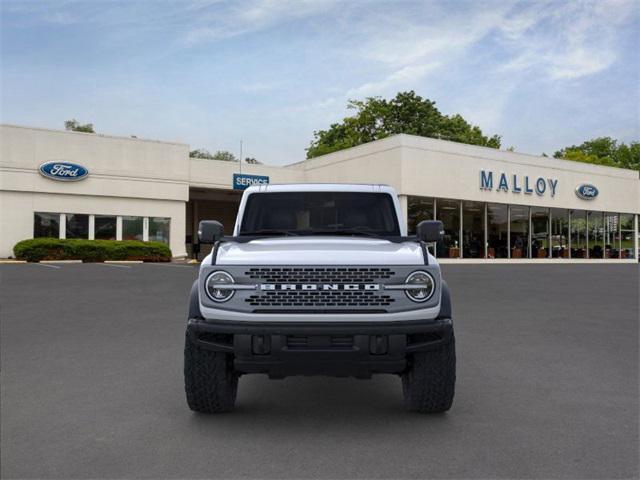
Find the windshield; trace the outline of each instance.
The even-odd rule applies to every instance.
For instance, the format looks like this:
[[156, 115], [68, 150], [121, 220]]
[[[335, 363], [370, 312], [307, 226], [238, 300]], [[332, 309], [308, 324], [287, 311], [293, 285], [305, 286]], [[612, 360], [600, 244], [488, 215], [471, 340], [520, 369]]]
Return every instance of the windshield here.
[[239, 235], [352, 235], [375, 236], [399, 236], [400, 232], [392, 196], [385, 193], [343, 192], [267, 192], [248, 195]]

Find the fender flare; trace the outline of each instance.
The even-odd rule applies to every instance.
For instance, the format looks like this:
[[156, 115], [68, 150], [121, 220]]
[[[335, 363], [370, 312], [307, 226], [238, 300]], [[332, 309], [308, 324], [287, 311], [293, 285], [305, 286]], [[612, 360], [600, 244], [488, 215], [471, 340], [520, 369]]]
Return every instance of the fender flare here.
[[452, 311], [450, 290], [446, 281], [442, 280], [442, 286], [441, 303], [440, 312], [437, 318], [447, 318], [452, 319]]
[[200, 309], [199, 301], [198, 280], [196, 279], [193, 284], [191, 288], [189, 299], [188, 310], [188, 319], [195, 318], [203, 318]]

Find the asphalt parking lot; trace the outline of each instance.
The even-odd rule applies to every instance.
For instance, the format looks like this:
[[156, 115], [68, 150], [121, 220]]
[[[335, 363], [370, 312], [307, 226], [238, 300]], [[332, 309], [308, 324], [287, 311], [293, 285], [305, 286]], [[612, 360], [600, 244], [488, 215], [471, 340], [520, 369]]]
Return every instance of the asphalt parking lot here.
[[369, 380], [295, 377], [277, 381], [260, 376], [242, 377], [236, 413], [208, 417], [192, 413], [185, 404], [182, 375], [182, 354], [187, 294], [197, 269], [184, 265], [49, 265], [1, 265], [1, 474], [3, 478], [493, 478], [638, 478], [638, 323], [639, 269], [637, 265], [443, 266], [452, 289], [458, 353], [458, 380], [454, 407], [446, 415], [424, 416], [403, 412], [399, 378], [383, 375]]

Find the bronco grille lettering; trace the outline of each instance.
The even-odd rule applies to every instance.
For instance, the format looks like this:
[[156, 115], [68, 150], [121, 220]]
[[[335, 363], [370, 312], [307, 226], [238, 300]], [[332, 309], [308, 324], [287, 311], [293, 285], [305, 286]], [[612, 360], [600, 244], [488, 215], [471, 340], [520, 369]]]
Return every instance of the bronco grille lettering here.
[[329, 291], [341, 290], [350, 291], [358, 291], [362, 290], [371, 291], [375, 291], [380, 290], [380, 284], [260, 284], [260, 290], [265, 291], [281, 291], [285, 290], [304, 291], [318, 291], [316, 290]]

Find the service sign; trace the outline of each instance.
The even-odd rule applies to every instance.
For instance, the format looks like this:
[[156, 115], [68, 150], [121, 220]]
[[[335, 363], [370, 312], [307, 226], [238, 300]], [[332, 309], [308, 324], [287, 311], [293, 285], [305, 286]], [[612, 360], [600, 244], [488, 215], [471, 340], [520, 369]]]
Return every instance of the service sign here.
[[592, 200], [596, 198], [599, 192], [597, 188], [593, 185], [589, 184], [582, 184], [577, 187], [575, 191], [577, 196], [582, 199], [587, 200]]
[[258, 185], [267, 185], [269, 182], [269, 176], [254, 175], [235, 173], [233, 175], [233, 190], [243, 190], [251, 186]]
[[87, 177], [89, 173], [87, 169], [81, 165], [70, 162], [62, 161], [51, 161], [40, 165], [39, 170], [42, 175], [48, 178], [59, 181], [78, 181]]

